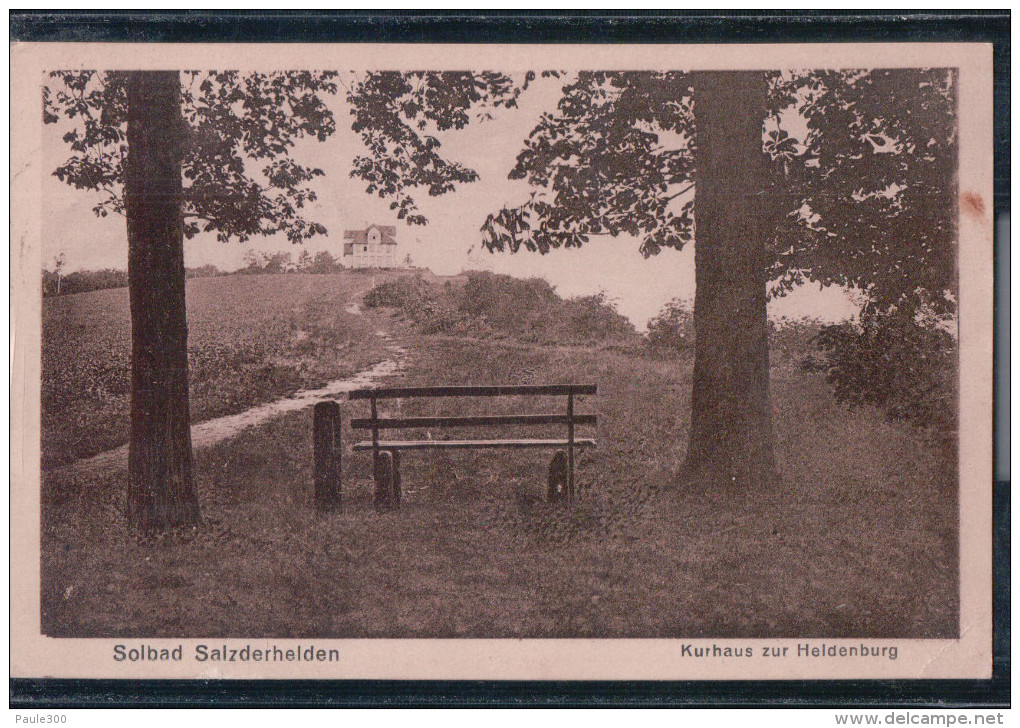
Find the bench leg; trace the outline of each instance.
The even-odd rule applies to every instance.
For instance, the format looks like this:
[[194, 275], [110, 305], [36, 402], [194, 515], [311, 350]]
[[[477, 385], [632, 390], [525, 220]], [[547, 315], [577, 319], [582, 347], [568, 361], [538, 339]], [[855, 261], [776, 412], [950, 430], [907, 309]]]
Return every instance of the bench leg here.
[[563, 450], [557, 450], [553, 456], [549, 468], [547, 498], [548, 502], [558, 502], [567, 498], [568, 478], [568, 460], [567, 453]]
[[401, 485], [401, 458], [399, 449], [391, 451], [392, 457], [392, 498], [394, 508], [399, 509], [401, 501], [402, 492]]
[[341, 421], [339, 405], [335, 402], [318, 402], [314, 407], [313, 426], [314, 475], [314, 505], [316, 510], [321, 513], [342, 511], [341, 484]]
[[393, 463], [392, 454], [386, 450], [376, 456], [374, 463], [374, 478], [375, 484], [374, 505], [377, 512], [382, 512], [390, 510], [392, 506], [392, 467]]
[[377, 512], [382, 512], [399, 508], [401, 496], [401, 482], [399, 468], [399, 451], [382, 451], [376, 459], [374, 468], [375, 490], [374, 504]]

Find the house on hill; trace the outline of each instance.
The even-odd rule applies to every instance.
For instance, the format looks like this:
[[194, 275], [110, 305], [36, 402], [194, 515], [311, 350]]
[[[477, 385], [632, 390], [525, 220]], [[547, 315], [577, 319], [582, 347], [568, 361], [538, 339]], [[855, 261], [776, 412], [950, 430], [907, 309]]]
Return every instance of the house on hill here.
[[395, 226], [382, 226], [373, 224], [362, 230], [344, 230], [344, 242], [343, 264], [352, 268], [393, 268], [400, 267], [399, 246], [395, 238], [396, 232]]

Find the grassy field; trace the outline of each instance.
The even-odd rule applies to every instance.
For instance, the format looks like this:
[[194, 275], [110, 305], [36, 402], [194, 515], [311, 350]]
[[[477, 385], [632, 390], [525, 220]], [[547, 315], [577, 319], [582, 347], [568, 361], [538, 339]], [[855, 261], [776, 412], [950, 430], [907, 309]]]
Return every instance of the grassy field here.
[[[598, 450], [581, 455], [577, 471], [583, 495], [571, 506], [551, 506], [543, 501], [548, 452], [408, 453], [403, 460], [404, 499], [399, 513], [374, 513], [368, 455], [344, 452], [344, 513], [318, 517], [311, 509], [311, 411], [289, 415], [197, 454], [197, 480], [205, 520], [197, 532], [140, 542], [124, 529], [123, 473], [88, 479], [59, 470], [44, 475], [44, 499], [42, 620], [45, 634], [70, 636], [369, 636], [488, 637], [679, 636], [954, 637], [958, 631], [957, 498], [954, 468], [920, 432], [866, 408], [850, 411], [835, 402], [821, 374], [801, 371], [793, 346], [782, 346], [773, 360], [772, 383], [783, 484], [766, 492], [694, 492], [675, 485], [690, 416], [691, 359], [647, 355], [637, 346], [540, 346], [510, 339], [421, 334], [421, 328], [382, 309], [367, 312], [363, 326], [387, 326], [411, 353], [407, 384], [598, 382], [600, 395], [584, 399], [578, 411], [598, 411]], [[499, 399], [392, 404], [387, 413], [539, 411], [539, 404]], [[365, 416], [365, 403], [341, 403], [345, 416]]]
[[[188, 280], [187, 287], [192, 416], [195, 422], [234, 412], [350, 374], [384, 357], [382, 346], [361, 319], [345, 311], [345, 304], [372, 285], [368, 275], [291, 275], [231, 276]], [[130, 324], [127, 289], [122, 288], [44, 299], [43, 304], [42, 393], [43, 466], [49, 468], [99, 453], [127, 441], [130, 381]]]

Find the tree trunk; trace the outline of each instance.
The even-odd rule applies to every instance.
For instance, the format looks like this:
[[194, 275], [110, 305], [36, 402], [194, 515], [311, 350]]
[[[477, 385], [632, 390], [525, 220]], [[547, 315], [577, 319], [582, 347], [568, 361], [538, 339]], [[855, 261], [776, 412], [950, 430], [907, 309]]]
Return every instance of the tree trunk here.
[[768, 163], [762, 149], [762, 131], [767, 99], [767, 81], [763, 72], [705, 72], [694, 78], [694, 109], [696, 128], [695, 258], [696, 270], [696, 294], [694, 318], [696, 336], [691, 428], [684, 475], [688, 481], [744, 487], [771, 484], [776, 479], [775, 440], [770, 396], [766, 304], [766, 267]]
[[129, 248], [128, 264], [132, 336], [132, 386], [129, 460], [128, 523], [143, 532], [195, 524], [200, 514], [194, 486], [190, 426], [182, 211], [181, 138], [184, 123], [181, 114], [179, 72], [130, 72], [127, 84], [128, 148], [124, 192]]

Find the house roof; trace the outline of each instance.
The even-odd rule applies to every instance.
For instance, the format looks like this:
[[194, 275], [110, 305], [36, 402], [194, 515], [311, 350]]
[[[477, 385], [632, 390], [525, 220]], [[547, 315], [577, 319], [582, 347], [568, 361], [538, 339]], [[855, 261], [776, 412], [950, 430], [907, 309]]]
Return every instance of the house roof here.
[[362, 245], [367, 243], [368, 232], [374, 228], [380, 232], [380, 243], [386, 245], [397, 245], [395, 238], [396, 230], [396, 226], [389, 226], [371, 225], [363, 230], [345, 230], [344, 235], [344, 240], [353, 240], [353, 243], [345, 244], [345, 249], [347, 245]]

